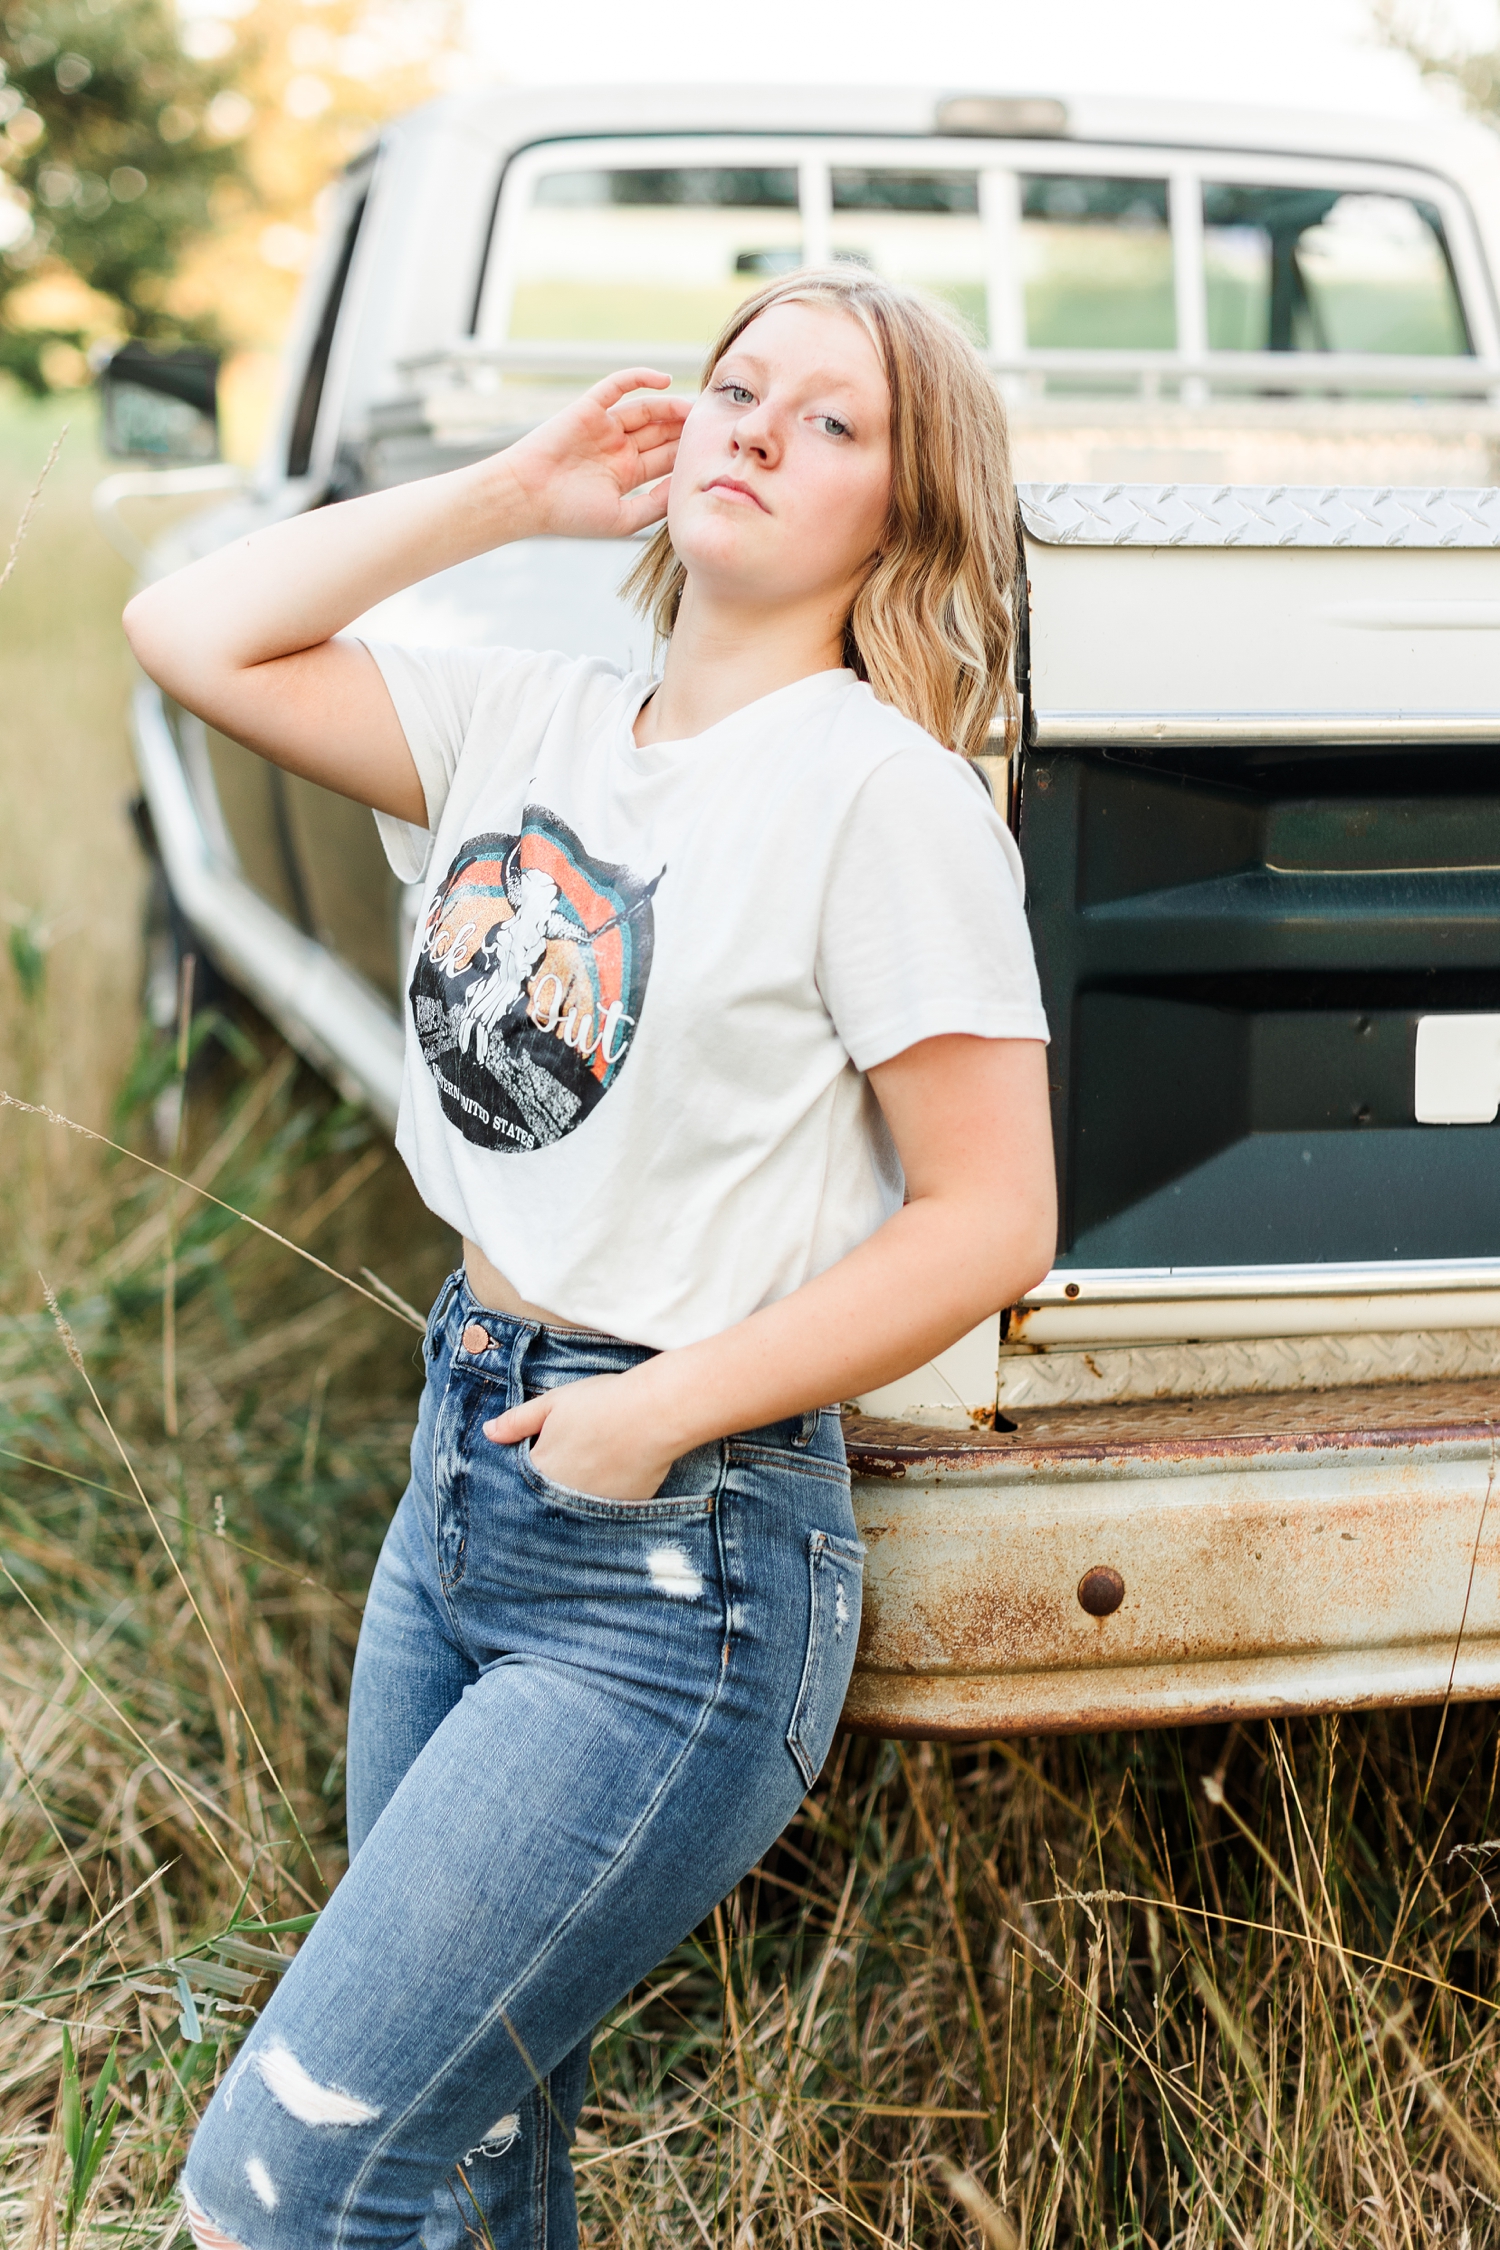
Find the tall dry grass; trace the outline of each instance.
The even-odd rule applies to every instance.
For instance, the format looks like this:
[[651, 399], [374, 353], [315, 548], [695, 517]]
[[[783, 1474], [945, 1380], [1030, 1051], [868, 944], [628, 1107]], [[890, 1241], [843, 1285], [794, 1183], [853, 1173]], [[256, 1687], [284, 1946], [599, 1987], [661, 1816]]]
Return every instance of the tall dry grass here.
[[[949, 1749], [846, 1740], [777, 1851], [601, 2030], [578, 2156], [585, 2238], [593, 2246], [902, 2245], [1375, 2246], [1387, 2250], [1500, 2243], [1500, 2052], [1494, 1991], [1500, 1900], [1496, 1714], [1475, 1706], [1439, 1713]], [[449, 1256], [382, 1143], [252, 1021], [196, 1028], [178, 1155], [198, 1194], [26, 1110], [0, 1118], [0, 2245], [165, 2244], [180, 2226], [172, 2184], [193, 2119], [342, 1864], [342, 1716], [362, 1593], [400, 1482], [420, 1371], [403, 1321], [333, 1278], [371, 1268], [397, 1297], [424, 1304]], [[155, 1160], [181, 1081], [172, 1041], [134, 1040], [133, 963], [119, 914], [97, 988], [11, 949], [4, 1014], [12, 1088], [57, 1093], [81, 1044], [115, 1056], [116, 1138]], [[63, 853], [30, 865], [37, 913], [62, 913]], [[32, 731], [8, 708], [13, 740], [45, 739], [51, 672], [37, 664]], [[102, 1068], [87, 1050], [71, 1084], [105, 1127]], [[322, 1265], [229, 1214], [257, 1218]], [[115, 789], [117, 744], [99, 752]]]
[[[92, 400], [84, 396], [27, 403], [0, 382], [0, 568], [53, 441], [63, 438], [0, 600], [0, 942], [11, 958], [0, 970], [10, 986], [0, 1007], [0, 1081], [101, 1123], [129, 1060], [134, 1035], [135, 935], [143, 875], [126, 811], [135, 784], [123, 721], [131, 668], [117, 620], [130, 586], [128, 572], [91, 525], [88, 494], [102, 473]], [[40, 1043], [38, 1021], [15, 980], [17, 963], [27, 964], [48, 995], [51, 1037]], [[87, 1175], [81, 1152], [54, 1165], [53, 1179]]]
[[[595, 2245], [1278, 2244], [1500, 2243], [1500, 2032], [1492, 1983], [1500, 1909], [1496, 1716], [1474, 1706], [1438, 1713], [963, 1748], [846, 1741], [778, 1850], [603, 2028], [578, 2152], [586, 2240]], [[162, 1324], [168, 1185], [125, 1159], [96, 1156], [97, 1186], [55, 1241], [49, 1275], [81, 1368], [30, 1273], [8, 1273], [0, 1339], [0, 1925], [6, 1944], [0, 2027], [0, 2242], [62, 2240], [72, 2170], [63, 2141], [64, 2029], [76, 2046], [85, 2096], [115, 2040], [124, 2107], [73, 2238], [163, 2239], [176, 2223], [171, 2188], [186, 2134], [297, 1933], [269, 1928], [315, 1912], [342, 1867], [341, 1721], [362, 1591], [399, 1484], [420, 1371], [404, 1324], [214, 1205], [176, 1191], [178, 1439], [165, 1435]], [[189, 1093], [184, 1172], [343, 1272], [372, 1267], [398, 1295], [422, 1301], [446, 1262], [383, 1146], [263, 1032]], [[62, 1130], [16, 1110], [0, 1112], [0, 1168], [15, 1181]], [[146, 1053], [122, 1131], [139, 1136], [174, 1059]]]

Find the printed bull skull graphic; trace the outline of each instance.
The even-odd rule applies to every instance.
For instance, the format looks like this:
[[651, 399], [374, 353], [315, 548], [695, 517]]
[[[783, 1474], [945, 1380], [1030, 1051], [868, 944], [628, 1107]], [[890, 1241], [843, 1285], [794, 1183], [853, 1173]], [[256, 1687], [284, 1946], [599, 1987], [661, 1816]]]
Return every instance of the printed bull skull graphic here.
[[448, 1119], [475, 1145], [520, 1153], [548, 1145], [580, 1125], [612, 1085], [630, 1049], [649, 977], [653, 942], [652, 900], [664, 869], [648, 881], [590, 857], [567, 825], [543, 806], [529, 806], [518, 835], [487, 834], [465, 841], [432, 898], [409, 994], [417, 1036]]

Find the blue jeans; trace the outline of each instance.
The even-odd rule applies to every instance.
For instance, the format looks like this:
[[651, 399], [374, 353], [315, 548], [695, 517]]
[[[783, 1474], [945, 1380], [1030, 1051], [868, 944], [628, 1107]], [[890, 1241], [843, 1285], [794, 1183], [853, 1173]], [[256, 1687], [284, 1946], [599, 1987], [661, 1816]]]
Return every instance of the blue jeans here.
[[261, 2250], [363, 2250], [396, 2245], [455, 2250], [487, 2229], [497, 2250], [572, 2250], [577, 2232], [569, 2144], [586, 2090], [590, 2036], [601, 2017], [714, 1907], [784, 1829], [825, 1760], [847, 1689], [859, 1626], [861, 1570], [838, 1412], [828, 1409], [700, 1447], [677, 1461], [650, 1503], [604, 1500], [554, 1485], [531, 1464], [528, 1445], [502, 1449], [483, 1436], [482, 1421], [548, 1387], [634, 1365], [650, 1353], [612, 1338], [525, 1323], [486, 1310], [455, 1275], [433, 1308], [410, 1483], [385, 1540], [364, 1616], [351, 1696], [348, 1785], [352, 1864], [228, 2073], [194, 2137], [182, 2182], [195, 2238]]

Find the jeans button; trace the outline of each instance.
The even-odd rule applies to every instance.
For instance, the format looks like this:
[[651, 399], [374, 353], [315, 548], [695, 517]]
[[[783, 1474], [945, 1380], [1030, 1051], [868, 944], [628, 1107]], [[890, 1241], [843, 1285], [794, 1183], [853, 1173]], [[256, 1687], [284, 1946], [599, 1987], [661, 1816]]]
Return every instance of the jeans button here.
[[467, 1353], [477, 1355], [492, 1348], [492, 1338], [484, 1328], [476, 1323], [470, 1323], [465, 1328], [462, 1338], [463, 1348]]

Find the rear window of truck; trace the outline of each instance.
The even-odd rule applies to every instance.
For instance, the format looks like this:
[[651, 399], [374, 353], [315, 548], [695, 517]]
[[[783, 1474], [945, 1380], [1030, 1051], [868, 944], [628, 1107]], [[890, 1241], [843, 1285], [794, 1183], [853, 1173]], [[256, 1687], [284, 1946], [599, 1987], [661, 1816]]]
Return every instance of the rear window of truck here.
[[[587, 346], [702, 350], [743, 297], [800, 264], [844, 261], [946, 298], [1002, 373], [1028, 371], [1046, 388], [1174, 384], [1174, 362], [1237, 390], [1257, 385], [1245, 355], [1285, 354], [1302, 389], [1330, 359], [1359, 359], [1353, 385], [1380, 387], [1379, 359], [1463, 360], [1477, 350], [1465, 296], [1482, 296], [1477, 243], [1455, 191], [1374, 165], [1023, 143], [793, 141], [767, 138], [573, 142], [523, 151], [508, 172], [481, 308], [480, 335], [496, 347], [560, 344]], [[1471, 279], [1466, 286], [1454, 236], [1464, 236]], [[1394, 366], [1389, 388], [1413, 387]]]

